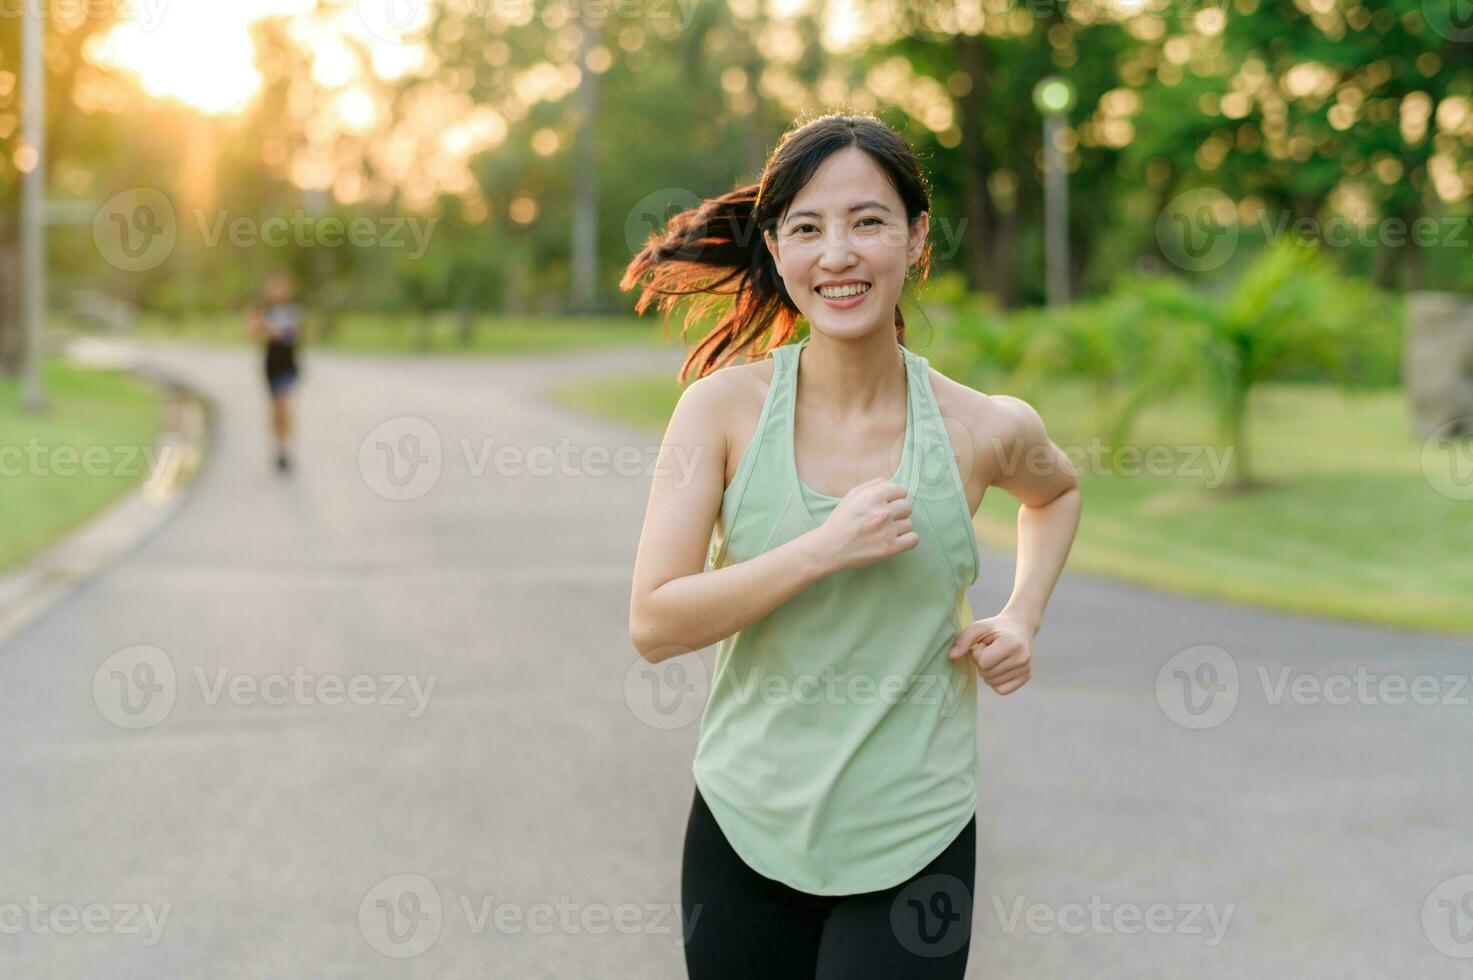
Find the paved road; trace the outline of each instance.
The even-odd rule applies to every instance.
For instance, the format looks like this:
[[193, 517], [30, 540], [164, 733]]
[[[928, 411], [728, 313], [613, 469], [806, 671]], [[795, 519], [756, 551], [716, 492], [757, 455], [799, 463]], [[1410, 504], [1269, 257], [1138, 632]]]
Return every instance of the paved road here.
[[[551, 381], [674, 364], [674, 353], [612, 352], [489, 362], [314, 355], [308, 365], [300, 471], [285, 481], [270, 471], [255, 361], [241, 351], [168, 347], [144, 355], [189, 379], [218, 402], [213, 458], [188, 502], [165, 528], [0, 650], [0, 975], [35, 977], [681, 977], [678, 877], [696, 724], [656, 710], [626, 635], [628, 585], [656, 444], [645, 435], [556, 408], [540, 393]], [[1426, 634], [1374, 630], [1183, 599], [1071, 574], [1057, 589], [1030, 686], [1006, 700], [984, 691], [978, 883], [972, 977], [1473, 978], [1473, 923], [1473, 793], [1473, 691], [1451, 678], [1473, 670], [1473, 642]], [[971, 603], [980, 616], [1000, 604], [1012, 581], [1008, 557], [988, 553]], [[1356, 677], [1427, 678], [1416, 705]]]

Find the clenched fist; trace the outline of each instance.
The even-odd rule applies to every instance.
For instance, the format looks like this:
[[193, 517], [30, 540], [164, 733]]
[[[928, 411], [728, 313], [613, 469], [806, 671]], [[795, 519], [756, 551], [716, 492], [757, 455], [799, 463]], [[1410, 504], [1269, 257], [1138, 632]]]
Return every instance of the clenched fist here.
[[969, 653], [973, 657], [982, 679], [1000, 695], [1007, 695], [1018, 689], [1030, 678], [1031, 646], [1033, 631], [1023, 623], [1003, 614], [974, 622], [959, 633], [948, 655], [953, 660]]
[[884, 478], [875, 478], [853, 487], [841, 500], [818, 530], [828, 560], [835, 572], [872, 564], [917, 546], [919, 540], [911, 521], [912, 505], [907, 497], [905, 488]]

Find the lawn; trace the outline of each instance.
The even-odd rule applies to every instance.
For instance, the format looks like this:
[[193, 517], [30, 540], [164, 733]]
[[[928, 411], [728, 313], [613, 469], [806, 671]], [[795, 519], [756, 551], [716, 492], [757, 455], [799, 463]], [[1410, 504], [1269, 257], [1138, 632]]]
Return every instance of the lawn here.
[[[1423, 471], [1423, 442], [1410, 433], [1404, 399], [1398, 390], [1348, 395], [1336, 388], [1313, 385], [1268, 385], [1251, 402], [1248, 442], [1253, 472], [1265, 485], [1240, 493], [1214, 484], [1211, 451], [1221, 459], [1207, 405], [1187, 396], [1144, 413], [1131, 439], [1143, 451], [1156, 445], [1157, 465], [1126, 475], [1092, 460], [1091, 403], [1083, 387], [1057, 386], [1028, 399], [1042, 414], [1052, 439], [1071, 454], [1081, 472], [1085, 511], [1068, 566], [1176, 592], [1383, 624], [1473, 633], [1473, 500], [1454, 499], [1435, 490]], [[661, 434], [679, 392], [672, 375], [655, 375], [564, 388], [558, 396], [571, 405]], [[980, 541], [999, 549], [1014, 549], [1017, 501], [996, 489], [985, 496], [975, 522]], [[1446, 468], [1454, 447], [1431, 447], [1428, 459]]]
[[[630, 346], [658, 347], [666, 343], [659, 321], [625, 316], [578, 316], [556, 317], [477, 316], [468, 339], [462, 337], [460, 319], [448, 313], [423, 316], [349, 313], [339, 317], [332, 334], [323, 335], [314, 324], [304, 343], [322, 348], [367, 353], [418, 353], [448, 355], [479, 353], [503, 355], [573, 348], [604, 348]], [[211, 343], [237, 344], [251, 342], [245, 330], [243, 315], [209, 315], [177, 320], [156, 316], [143, 316], [135, 327], [137, 335]]]
[[14, 568], [114, 501], [148, 476], [147, 454], [155, 444], [161, 417], [161, 395], [155, 388], [125, 373], [81, 368], [51, 358], [44, 364], [43, 379], [51, 408], [42, 416], [22, 413], [18, 378], [0, 378], [0, 479], [4, 504], [0, 511], [0, 572]]

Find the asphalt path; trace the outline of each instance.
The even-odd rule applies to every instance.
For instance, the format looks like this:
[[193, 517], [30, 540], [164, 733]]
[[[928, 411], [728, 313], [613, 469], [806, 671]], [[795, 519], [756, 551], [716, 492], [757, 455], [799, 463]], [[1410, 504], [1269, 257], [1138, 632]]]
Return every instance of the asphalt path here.
[[[251, 351], [149, 344], [139, 356], [205, 393], [215, 405], [210, 460], [173, 520], [0, 648], [0, 975], [22, 977], [680, 977], [679, 856], [692, 790], [690, 766], [711, 650], [651, 667], [627, 643], [628, 586], [659, 438], [554, 405], [549, 385], [677, 366], [676, 351], [602, 351], [472, 360], [309, 353], [301, 394], [298, 467], [287, 477], [271, 469], [263, 385]], [[970, 977], [1473, 978], [1473, 642], [1445, 635], [1377, 629], [1175, 596], [1066, 572], [1037, 641], [1034, 680], [1007, 699], [982, 689], [979, 836]], [[986, 551], [970, 603], [979, 617], [999, 608], [1012, 585], [1011, 557]]]

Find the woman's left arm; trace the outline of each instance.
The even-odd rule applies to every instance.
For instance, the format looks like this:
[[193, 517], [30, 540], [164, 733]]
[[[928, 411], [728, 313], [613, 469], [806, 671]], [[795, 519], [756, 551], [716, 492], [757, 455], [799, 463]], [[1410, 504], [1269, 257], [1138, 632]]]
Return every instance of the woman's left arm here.
[[246, 317], [246, 328], [249, 335], [255, 340], [265, 340], [266, 332], [263, 321], [261, 307], [255, 303], [247, 308]]
[[1013, 593], [999, 614], [976, 621], [959, 633], [948, 656], [954, 659], [970, 652], [982, 677], [998, 694], [1006, 695], [1024, 685], [1031, 675], [1031, 644], [1042, 623], [1044, 610], [1066, 560], [1079, 523], [1082, 500], [1077, 474], [1066, 454], [1050, 440], [1039, 415], [1026, 401], [998, 394], [989, 400], [1002, 411], [1004, 438], [992, 441], [999, 475], [991, 482], [1020, 500], [1018, 519], [1018, 558]]

